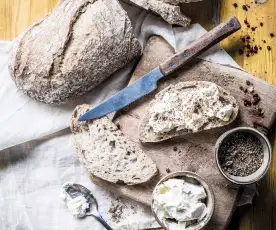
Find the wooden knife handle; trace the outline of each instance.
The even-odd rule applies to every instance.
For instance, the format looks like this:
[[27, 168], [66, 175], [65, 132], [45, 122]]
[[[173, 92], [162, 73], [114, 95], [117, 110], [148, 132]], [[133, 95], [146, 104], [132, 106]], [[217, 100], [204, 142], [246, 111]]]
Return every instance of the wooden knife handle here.
[[222, 23], [207, 33], [205, 34], [197, 40], [189, 45], [182, 51], [176, 54], [172, 57], [160, 65], [159, 67], [161, 71], [164, 75], [167, 75], [171, 73], [179, 68], [186, 63], [199, 55], [224, 39], [240, 29], [241, 27], [240, 23], [236, 17], [232, 17], [227, 21], [223, 23]]

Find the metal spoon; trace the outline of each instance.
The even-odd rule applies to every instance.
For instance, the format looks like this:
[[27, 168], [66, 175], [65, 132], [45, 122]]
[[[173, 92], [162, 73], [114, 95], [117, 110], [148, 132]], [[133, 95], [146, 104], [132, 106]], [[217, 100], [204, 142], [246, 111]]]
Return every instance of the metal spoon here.
[[87, 211], [85, 216], [92, 216], [97, 220], [108, 230], [113, 230], [106, 222], [102, 217], [99, 212], [98, 209], [98, 205], [97, 201], [93, 195], [90, 190], [83, 186], [79, 184], [73, 184], [66, 187], [66, 192], [72, 197], [70, 198], [75, 198], [79, 196], [84, 196], [87, 200], [89, 204], [89, 208]]

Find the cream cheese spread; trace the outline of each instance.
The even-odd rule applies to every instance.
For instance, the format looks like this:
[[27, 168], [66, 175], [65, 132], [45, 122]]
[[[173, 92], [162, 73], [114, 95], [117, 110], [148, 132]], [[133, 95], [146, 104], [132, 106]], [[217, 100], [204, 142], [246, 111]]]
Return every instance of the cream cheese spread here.
[[160, 221], [162, 221], [168, 230], [183, 230], [190, 225], [199, 221], [203, 219], [207, 214], [207, 208], [204, 200], [207, 196], [207, 195], [203, 186], [194, 184], [187, 182], [183, 179], [169, 179], [155, 188], [153, 195], [153, 208], [156, 214]]
[[204, 85], [198, 85], [197, 87], [185, 88], [183, 90], [174, 88], [176, 86], [170, 86], [174, 90], [161, 91], [149, 109], [150, 117], [146, 128], [152, 128], [155, 133], [165, 133], [175, 129], [177, 131], [185, 129], [192, 130], [192, 132], [196, 132], [207, 123], [208, 123], [211, 118], [217, 118], [225, 122], [229, 121], [234, 109], [231, 103], [222, 102], [220, 99], [219, 90], [216, 84], [210, 83]]
[[89, 208], [89, 204], [84, 196], [81, 196], [81, 195], [74, 198], [70, 198], [72, 197], [66, 192], [66, 187], [68, 187], [69, 183], [67, 183], [62, 186], [61, 197], [61, 198], [65, 203], [67, 207], [72, 213], [74, 217], [79, 218], [84, 217], [88, 208]]

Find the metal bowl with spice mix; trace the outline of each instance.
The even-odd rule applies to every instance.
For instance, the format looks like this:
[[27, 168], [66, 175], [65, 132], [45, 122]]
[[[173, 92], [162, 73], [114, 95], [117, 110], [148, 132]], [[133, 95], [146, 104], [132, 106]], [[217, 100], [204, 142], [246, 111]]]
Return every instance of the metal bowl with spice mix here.
[[256, 182], [260, 180], [267, 172], [269, 168], [271, 162], [272, 148], [270, 143], [266, 136], [257, 130], [252, 128], [244, 127], [240, 127], [230, 130], [222, 135], [217, 141], [215, 148], [216, 156], [216, 161], [219, 169], [223, 176], [230, 181], [234, 183], [242, 185], [251, 184]]

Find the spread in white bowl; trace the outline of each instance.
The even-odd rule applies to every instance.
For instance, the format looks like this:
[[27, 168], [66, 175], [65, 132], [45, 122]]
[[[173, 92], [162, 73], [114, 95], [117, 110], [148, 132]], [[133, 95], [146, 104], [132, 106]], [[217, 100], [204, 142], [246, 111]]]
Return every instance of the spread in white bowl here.
[[184, 230], [206, 218], [208, 213], [207, 204], [207, 194], [204, 187], [202, 185], [194, 183], [193, 184], [194, 180], [189, 180], [184, 178], [179, 179], [175, 178], [169, 179], [157, 185], [153, 193], [153, 202], [152, 206], [153, 210], [158, 218], [168, 230]]

